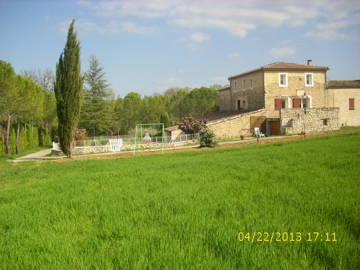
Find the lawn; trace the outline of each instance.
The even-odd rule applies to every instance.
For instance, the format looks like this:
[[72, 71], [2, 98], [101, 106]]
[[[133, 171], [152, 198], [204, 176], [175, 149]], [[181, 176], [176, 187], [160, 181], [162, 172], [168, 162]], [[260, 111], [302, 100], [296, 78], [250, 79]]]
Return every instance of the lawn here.
[[[349, 269], [360, 269], [360, 134], [356, 133], [296, 141], [208, 151], [173, 153], [106, 160], [89, 160], [83, 161], [9, 164], [0, 159], [0, 269], [7, 269]], [[301, 241], [265, 241], [265, 237], [252, 241], [253, 232], [283, 232], [301, 234]], [[249, 240], [239, 241], [240, 232], [250, 232]], [[315, 232], [319, 232], [324, 241], [314, 240]], [[336, 236], [336, 242], [331, 240], [334, 232]]]

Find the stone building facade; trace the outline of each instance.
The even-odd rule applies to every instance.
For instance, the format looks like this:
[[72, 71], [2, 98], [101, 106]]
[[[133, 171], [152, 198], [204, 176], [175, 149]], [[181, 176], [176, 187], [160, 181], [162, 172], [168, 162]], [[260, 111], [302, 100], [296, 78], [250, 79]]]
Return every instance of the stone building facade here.
[[335, 106], [339, 108], [339, 124], [342, 126], [360, 126], [360, 80], [356, 80], [352, 81], [329, 81], [327, 85], [326, 94], [326, 107], [335, 107]]
[[[238, 111], [240, 116], [234, 118], [242, 120], [242, 128], [237, 127], [237, 135], [241, 135], [239, 130], [246, 130], [251, 133], [254, 127], [259, 127], [268, 135], [275, 135], [338, 129], [342, 125], [360, 125], [360, 86], [359, 81], [337, 81], [338, 83], [327, 82], [326, 72], [330, 68], [323, 66], [316, 66], [309, 59], [306, 64], [301, 64], [278, 62], [253, 70], [229, 77], [230, 86], [219, 90], [219, 103], [220, 111]], [[218, 131], [222, 129], [228, 130], [234, 126], [233, 122], [228, 119], [217, 119], [216, 124], [209, 122], [209, 126], [216, 131], [217, 136], [222, 137], [227, 133]], [[262, 110], [263, 120], [251, 123], [250, 119], [257, 116], [257, 110]], [[250, 118], [245, 121], [244, 117]]]
[[208, 127], [215, 132], [216, 136], [220, 138], [231, 137], [237, 137], [241, 135], [250, 135], [254, 133], [254, 128], [257, 127], [268, 136], [285, 134], [308, 133], [329, 130], [333, 130], [345, 125], [360, 126], [360, 81], [327, 81], [327, 75], [328, 67], [315, 65], [309, 60], [304, 64], [278, 62], [260, 67], [228, 78], [230, 86], [219, 90], [219, 104], [220, 112], [232, 114], [231, 116], [219, 118], [208, 122]]

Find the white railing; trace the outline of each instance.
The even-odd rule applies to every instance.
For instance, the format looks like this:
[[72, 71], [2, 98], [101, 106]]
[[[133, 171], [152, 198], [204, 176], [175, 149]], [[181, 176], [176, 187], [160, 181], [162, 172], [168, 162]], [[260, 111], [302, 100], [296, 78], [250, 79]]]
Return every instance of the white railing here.
[[195, 143], [199, 137], [198, 134], [184, 134], [173, 138], [170, 136], [157, 136], [151, 137], [151, 141], [138, 137], [137, 138], [130, 136], [103, 137], [96, 137], [92, 139], [84, 140], [79, 140], [75, 142], [75, 149], [82, 150], [89, 150], [85, 152], [114, 152], [130, 150], [138, 149], [159, 148], [174, 147], [188, 144]]

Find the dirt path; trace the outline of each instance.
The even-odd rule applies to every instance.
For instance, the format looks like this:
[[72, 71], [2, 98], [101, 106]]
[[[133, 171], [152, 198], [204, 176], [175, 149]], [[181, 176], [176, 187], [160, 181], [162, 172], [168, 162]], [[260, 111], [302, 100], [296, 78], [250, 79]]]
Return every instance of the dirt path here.
[[45, 160], [55, 160], [63, 158], [63, 157], [49, 157], [45, 156], [51, 153], [51, 149], [47, 149], [43, 150], [30, 154], [17, 158], [11, 161], [14, 162], [32, 161]]

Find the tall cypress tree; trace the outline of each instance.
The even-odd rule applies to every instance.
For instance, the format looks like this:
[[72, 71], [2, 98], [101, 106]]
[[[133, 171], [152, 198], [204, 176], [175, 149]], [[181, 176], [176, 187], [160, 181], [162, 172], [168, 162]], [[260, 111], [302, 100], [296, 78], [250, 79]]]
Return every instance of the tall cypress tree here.
[[56, 67], [56, 79], [54, 89], [57, 102], [58, 128], [58, 133], [60, 141], [60, 146], [63, 152], [70, 158], [72, 153], [73, 141], [79, 119], [80, 113], [83, 79], [80, 73], [80, 44], [74, 31], [74, 19], [70, 25], [67, 37], [67, 41], [64, 50], [61, 54]]

